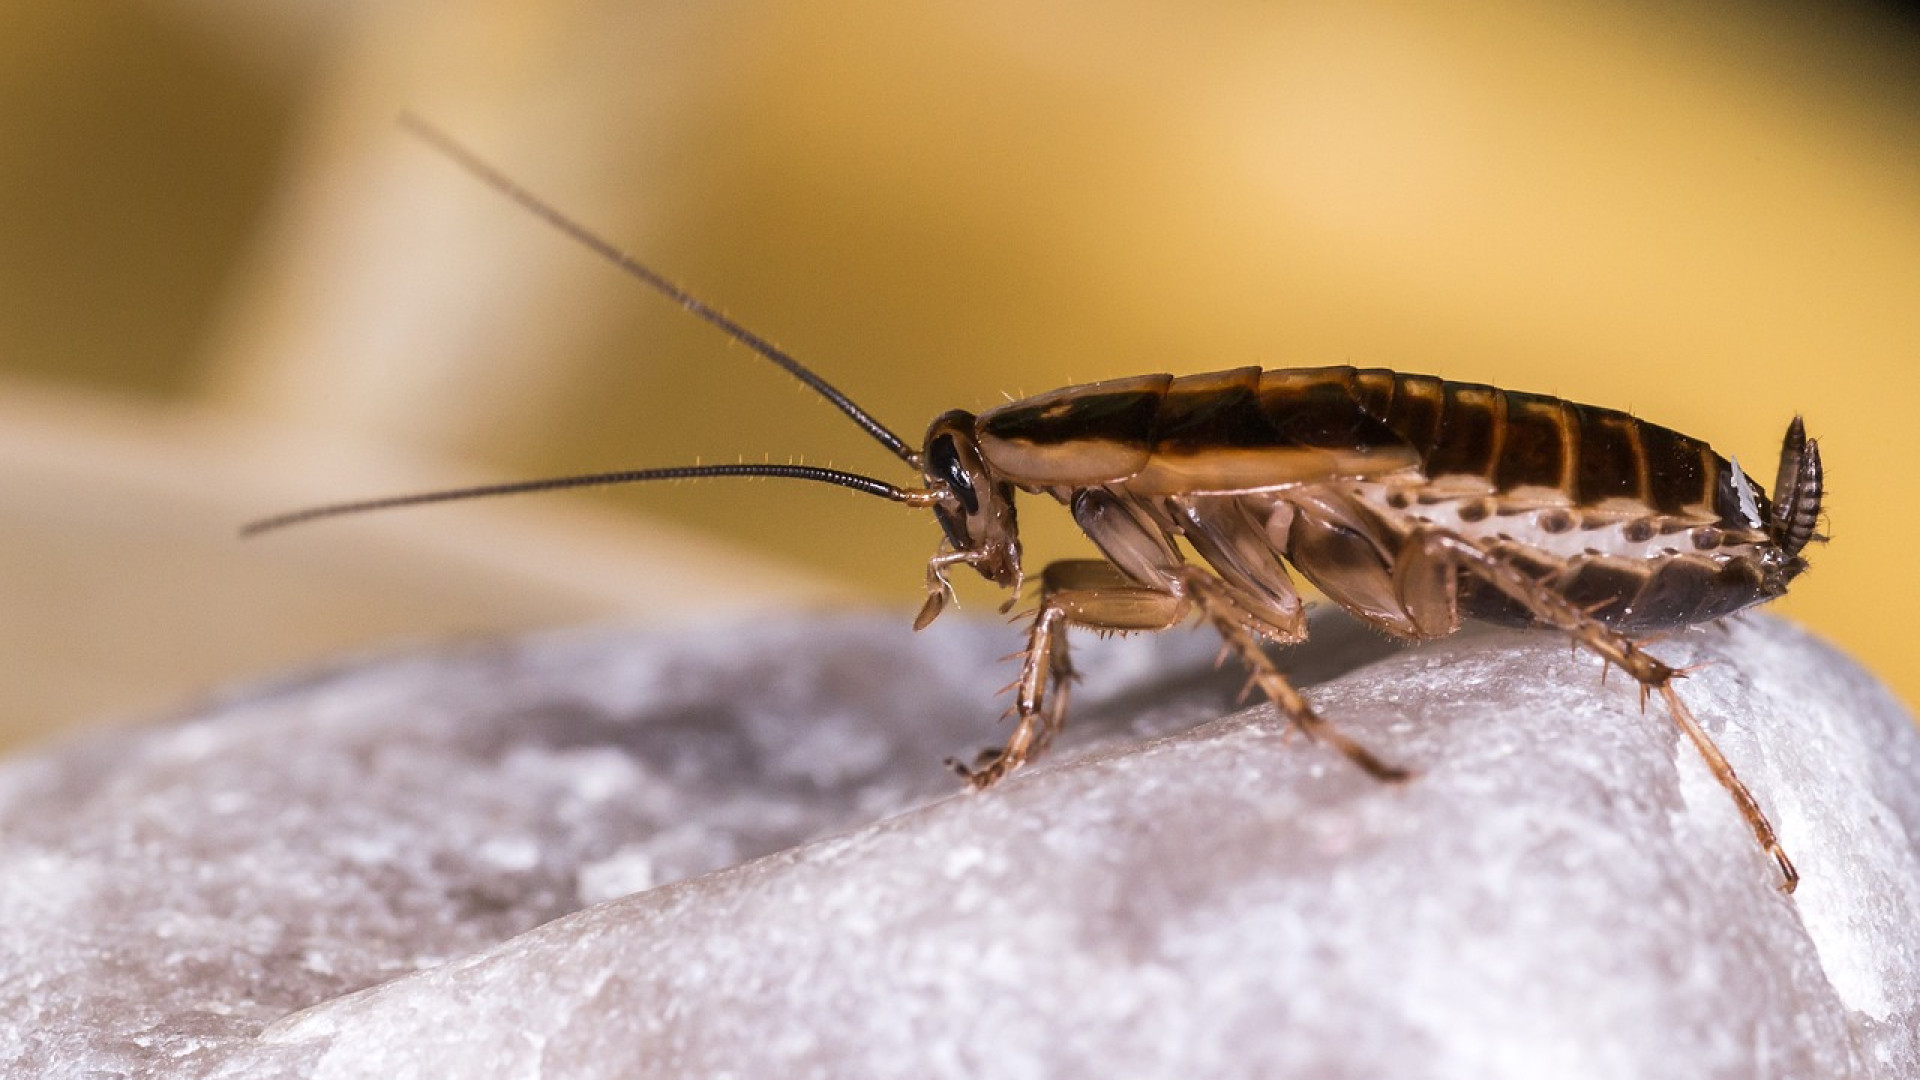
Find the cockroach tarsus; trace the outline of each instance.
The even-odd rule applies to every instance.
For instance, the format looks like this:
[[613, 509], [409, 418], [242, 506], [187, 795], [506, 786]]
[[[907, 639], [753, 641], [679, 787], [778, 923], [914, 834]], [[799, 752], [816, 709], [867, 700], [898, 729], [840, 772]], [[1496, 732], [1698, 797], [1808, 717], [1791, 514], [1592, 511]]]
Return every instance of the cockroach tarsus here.
[[1760, 805], [1675, 692], [1683, 673], [1646, 652], [1641, 636], [1713, 621], [1780, 596], [1804, 569], [1823, 507], [1819, 449], [1796, 416], [1787, 430], [1771, 495], [1705, 443], [1620, 412], [1550, 397], [1376, 369], [1337, 367], [1138, 376], [1057, 390], [974, 414], [955, 410], [933, 420], [918, 451], [794, 358], [565, 216], [429, 125], [406, 116], [407, 129], [507, 196], [806, 384], [921, 476], [916, 487], [823, 467], [759, 464], [689, 466], [596, 473], [318, 506], [250, 523], [243, 534], [368, 510], [568, 487], [710, 477], [778, 477], [834, 484], [933, 512], [944, 535], [926, 570], [926, 599], [913, 625], [927, 627], [952, 599], [948, 573], [965, 566], [1018, 598], [1024, 581], [1014, 493], [1048, 496], [1063, 504], [1105, 558], [1057, 561], [1043, 567], [1014, 694], [1014, 730], [1003, 746], [955, 768], [977, 788], [988, 787], [1043, 751], [1064, 724], [1071, 680], [1067, 627], [1110, 632], [1158, 631], [1195, 617], [1213, 626], [1259, 688], [1298, 730], [1385, 782], [1408, 777], [1319, 716], [1264, 651], [1306, 638], [1305, 606], [1288, 566], [1365, 624], [1406, 641], [1446, 637], [1466, 618], [1557, 629], [1636, 681], [1643, 701], [1655, 694], [1735, 802], [1790, 892], [1799, 878]]

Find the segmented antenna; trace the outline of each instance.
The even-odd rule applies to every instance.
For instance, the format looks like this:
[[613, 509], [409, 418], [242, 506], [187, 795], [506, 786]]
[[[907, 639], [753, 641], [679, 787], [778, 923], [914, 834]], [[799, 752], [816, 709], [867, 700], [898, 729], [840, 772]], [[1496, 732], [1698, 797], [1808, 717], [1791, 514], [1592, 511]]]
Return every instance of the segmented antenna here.
[[578, 223], [515, 182], [453, 138], [412, 113], [403, 113], [398, 120], [405, 130], [447, 156], [472, 175], [657, 292], [781, 368], [842, 411], [866, 433], [912, 467], [919, 468], [919, 454], [894, 433], [840, 391], [784, 351], [691, 294], [645, 264]]
[[877, 479], [829, 468], [795, 465], [751, 464], [670, 467], [597, 473], [424, 492], [316, 506], [260, 519], [242, 526], [240, 536], [246, 537], [320, 519], [378, 510], [487, 497], [593, 486], [605, 486], [652, 481], [731, 477], [762, 477], [796, 479], [826, 483], [911, 505], [928, 505], [935, 497], [932, 492], [901, 488]]

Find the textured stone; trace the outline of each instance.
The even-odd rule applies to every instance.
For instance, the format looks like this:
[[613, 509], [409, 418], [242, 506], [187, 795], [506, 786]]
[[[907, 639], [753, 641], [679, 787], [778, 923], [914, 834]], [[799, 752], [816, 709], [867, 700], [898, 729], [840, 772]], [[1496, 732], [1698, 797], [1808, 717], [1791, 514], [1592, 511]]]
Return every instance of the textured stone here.
[[1700, 664], [1681, 690], [1768, 808], [1806, 879], [1789, 898], [1724, 792], [1659, 711], [1555, 637], [1480, 631], [1399, 653], [1332, 619], [1286, 659], [1326, 713], [1417, 779], [1388, 787], [1284, 731], [1267, 707], [1228, 712], [1239, 676], [1212, 672], [1205, 632], [1075, 644], [1084, 671], [1069, 737], [1045, 762], [984, 795], [963, 794], [939, 761], [990, 743], [1014, 630], [951, 619], [917, 637], [892, 620], [810, 620], [682, 634], [575, 632], [369, 663], [236, 692], [149, 727], [105, 734], [0, 766], [0, 1033], [5, 1074], [65, 1077], [1204, 1077], [1597, 1078], [1913, 1077], [1920, 1063], [1920, 738], [1887, 692], [1843, 657], [1787, 624], [1754, 617], [1661, 644], [1664, 659]]

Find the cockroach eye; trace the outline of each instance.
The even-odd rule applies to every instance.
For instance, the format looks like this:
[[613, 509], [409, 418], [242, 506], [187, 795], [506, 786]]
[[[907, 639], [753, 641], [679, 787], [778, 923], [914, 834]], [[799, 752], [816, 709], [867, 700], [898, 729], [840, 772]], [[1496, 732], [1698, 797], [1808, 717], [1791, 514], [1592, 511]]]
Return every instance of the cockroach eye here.
[[954, 549], [958, 551], [970, 550], [973, 545], [971, 537], [967, 529], [965, 518], [953, 514], [945, 505], [935, 505], [933, 509], [936, 518]]
[[945, 481], [949, 489], [960, 501], [969, 515], [977, 514], [980, 507], [978, 495], [960, 457], [955, 440], [949, 435], [942, 435], [934, 440], [929, 450], [931, 473]]

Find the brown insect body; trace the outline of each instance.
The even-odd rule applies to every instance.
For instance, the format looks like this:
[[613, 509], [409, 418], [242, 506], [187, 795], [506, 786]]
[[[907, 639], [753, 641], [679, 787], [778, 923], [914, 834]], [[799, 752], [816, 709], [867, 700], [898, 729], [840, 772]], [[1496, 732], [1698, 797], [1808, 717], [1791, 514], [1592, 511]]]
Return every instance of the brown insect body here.
[[[1257, 525], [1278, 552], [1340, 605], [1383, 629], [1409, 637], [1429, 637], [1388, 603], [1395, 553], [1417, 529], [1443, 528], [1528, 571], [1530, 576], [1617, 629], [1647, 633], [1710, 621], [1779, 596], [1806, 564], [1798, 553], [1812, 533], [1811, 513], [1790, 530], [1773, 521], [1771, 503], [1754, 482], [1706, 444], [1620, 412], [1543, 396], [1384, 370], [1333, 367], [1268, 371], [1251, 368], [1185, 377], [1158, 375], [1073, 387], [996, 408], [976, 420], [975, 436], [989, 472], [1020, 487], [1069, 502], [1090, 486], [1137, 502], [1158, 528], [1175, 535]], [[1460, 582], [1459, 615], [1509, 625], [1532, 625], [1536, 616], [1498, 589], [1473, 579]], [[1223, 521], [1216, 499], [1223, 494], [1242, 504]], [[1206, 559], [1221, 574], [1235, 569]]]
[[[1819, 452], [1796, 417], [1785, 436], [1773, 499], [1707, 444], [1620, 412], [1554, 398], [1383, 370], [1330, 367], [1143, 376], [1067, 388], [1005, 405], [978, 416], [949, 412], [931, 427], [922, 460], [948, 542], [929, 566], [929, 598], [917, 626], [931, 621], [945, 601], [947, 567], [964, 562], [1006, 588], [1021, 580], [1013, 489], [1048, 494], [1064, 504], [1107, 559], [1048, 565], [1018, 689], [1016, 731], [1005, 747], [963, 772], [984, 787], [1041, 750], [1062, 725], [1069, 679], [1064, 628], [1072, 624], [1113, 631], [1160, 629], [1196, 612], [1216, 627], [1268, 697], [1300, 727], [1381, 779], [1405, 777], [1320, 719], [1263, 654], [1259, 641], [1297, 642], [1306, 636], [1305, 608], [1286, 571], [1289, 564], [1355, 617], [1395, 636], [1417, 641], [1452, 634], [1464, 617], [1563, 630], [1661, 698], [1727, 789], [1791, 889], [1798, 877], [1760, 807], [1671, 687], [1681, 673], [1648, 655], [1631, 636], [1708, 622], [1779, 596], [1805, 567], [1823, 492]], [[1182, 559], [1181, 539], [1206, 563], [1204, 572]]]
[[933, 511], [946, 537], [927, 567], [927, 600], [915, 625], [923, 628], [945, 608], [950, 569], [964, 565], [1017, 594], [1023, 581], [1015, 492], [1041, 493], [1062, 502], [1106, 558], [1052, 562], [1043, 569], [1015, 695], [1016, 727], [1003, 747], [958, 770], [984, 788], [1038, 754], [1063, 725], [1072, 671], [1065, 633], [1070, 625], [1117, 632], [1159, 630], [1196, 615], [1216, 629], [1262, 691], [1301, 731], [1383, 780], [1406, 777], [1318, 716], [1267, 656], [1262, 645], [1304, 640], [1305, 608], [1288, 572], [1289, 565], [1342, 607], [1383, 632], [1417, 641], [1451, 634], [1465, 617], [1561, 630], [1657, 695], [1734, 799], [1791, 890], [1798, 877], [1759, 805], [1672, 689], [1679, 672], [1647, 654], [1632, 636], [1707, 622], [1781, 595], [1806, 565], [1801, 551], [1815, 538], [1823, 492], [1819, 452], [1795, 418], [1786, 435], [1772, 498], [1704, 443], [1616, 411], [1475, 384], [1346, 367], [1139, 376], [1052, 391], [979, 414], [951, 411], [933, 421], [918, 452], [804, 365], [543, 203], [436, 130], [408, 117], [407, 127], [500, 191], [809, 386], [921, 475], [925, 486], [910, 488], [839, 470], [797, 465], [716, 465], [642, 469], [404, 495], [316, 507], [253, 522], [246, 534], [366, 510], [589, 485], [728, 476], [780, 477], [835, 484]]

